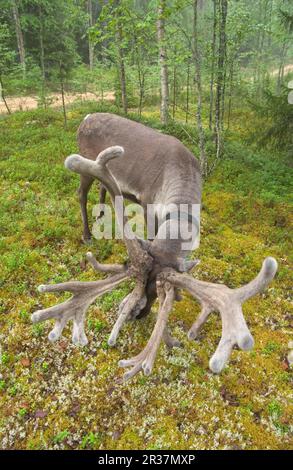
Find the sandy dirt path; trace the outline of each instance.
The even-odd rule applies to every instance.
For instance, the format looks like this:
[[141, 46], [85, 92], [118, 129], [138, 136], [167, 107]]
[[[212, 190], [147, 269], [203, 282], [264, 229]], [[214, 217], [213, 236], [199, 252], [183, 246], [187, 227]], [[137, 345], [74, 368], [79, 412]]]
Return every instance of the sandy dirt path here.
[[[15, 97], [6, 97], [6, 101], [11, 112], [20, 111], [24, 111], [37, 108], [38, 106], [38, 100], [36, 96], [29, 96], [19, 97], [13, 96]], [[65, 103], [68, 104], [72, 103], [77, 100], [82, 101], [90, 100], [95, 101], [101, 101], [102, 97], [89, 92], [87, 93], [83, 93], [71, 94], [69, 93], [65, 95]], [[52, 94], [47, 97], [51, 102], [50, 107], [58, 107], [62, 106], [62, 99], [61, 94]], [[103, 99], [107, 101], [114, 101], [115, 97], [113, 92], [107, 92], [103, 94]], [[7, 114], [7, 110], [3, 101], [0, 101], [0, 114]]]
[[[284, 67], [284, 76], [285, 76], [291, 72], [293, 72], [293, 64], [289, 64]], [[272, 77], [273, 76], [277, 76], [279, 72], [279, 69], [276, 69], [271, 72]]]
[[[36, 96], [28, 96], [20, 97], [15, 96], [13, 97], [6, 97], [7, 103], [11, 112], [19, 111], [23, 111], [32, 109], [36, 109], [38, 106], [38, 100]], [[65, 103], [68, 104], [72, 103], [77, 100], [82, 101], [90, 100], [95, 101], [101, 101], [102, 97], [90, 92], [85, 93], [81, 93], [71, 94], [69, 93], [65, 95]], [[48, 95], [48, 99], [50, 100], [50, 107], [58, 107], [62, 106], [62, 99], [61, 94], [55, 94]], [[104, 92], [103, 99], [107, 101], [114, 101], [115, 97], [114, 92]], [[7, 114], [7, 110], [4, 103], [0, 97], [0, 114]], [[289, 64], [284, 67], [284, 76], [293, 71], [293, 64]], [[275, 69], [270, 72], [270, 76], [277, 76], [279, 72], [279, 69]]]

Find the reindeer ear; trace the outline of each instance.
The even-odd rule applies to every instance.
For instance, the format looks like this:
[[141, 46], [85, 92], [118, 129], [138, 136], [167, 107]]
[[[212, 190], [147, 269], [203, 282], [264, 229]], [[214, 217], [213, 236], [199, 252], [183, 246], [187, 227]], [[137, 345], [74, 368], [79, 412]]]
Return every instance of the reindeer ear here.
[[199, 259], [191, 260], [187, 260], [183, 258], [179, 258], [178, 261], [178, 271], [181, 272], [187, 272], [191, 271], [194, 267], [200, 263], [200, 261]]

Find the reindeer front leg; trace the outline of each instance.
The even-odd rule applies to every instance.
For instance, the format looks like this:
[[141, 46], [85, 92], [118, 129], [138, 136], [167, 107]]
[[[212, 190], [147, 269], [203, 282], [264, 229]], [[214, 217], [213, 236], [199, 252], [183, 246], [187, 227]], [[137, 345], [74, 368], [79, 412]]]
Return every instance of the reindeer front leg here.
[[94, 180], [94, 178], [86, 176], [81, 175], [80, 180], [80, 185], [78, 189], [78, 195], [80, 204], [81, 214], [83, 225], [83, 235], [82, 239], [85, 244], [90, 243], [91, 239], [91, 233], [89, 227], [88, 220], [87, 205], [87, 201], [88, 193], [91, 187]]

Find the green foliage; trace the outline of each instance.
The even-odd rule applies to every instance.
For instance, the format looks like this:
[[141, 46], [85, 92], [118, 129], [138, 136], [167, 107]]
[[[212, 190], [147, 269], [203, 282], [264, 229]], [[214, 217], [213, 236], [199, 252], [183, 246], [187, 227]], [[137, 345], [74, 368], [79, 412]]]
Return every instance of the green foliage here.
[[48, 372], [49, 368], [49, 364], [45, 361], [43, 363], [42, 361], [41, 367], [44, 372]]
[[15, 55], [14, 51], [10, 49], [9, 44], [10, 37], [10, 33], [8, 25], [5, 23], [1, 24], [0, 25], [0, 76], [1, 76], [5, 73], [7, 73], [7, 71], [13, 62]]
[[282, 408], [280, 404], [275, 400], [273, 401], [271, 401], [268, 405], [268, 412], [273, 419], [278, 420], [282, 414]]
[[263, 146], [271, 147], [290, 152], [292, 155], [293, 147], [293, 141], [292, 137], [293, 133], [293, 105], [288, 103], [288, 95], [289, 91], [287, 87], [283, 87], [279, 95], [275, 94], [268, 90], [264, 91], [264, 98], [263, 103], [255, 107], [259, 115], [263, 118], [264, 124], [262, 128], [256, 130], [255, 134], [258, 138], [259, 144]]
[[280, 345], [274, 342], [270, 341], [271, 342], [268, 342], [263, 350], [263, 353], [266, 355], [270, 355], [274, 353], [275, 352], [280, 350]]
[[286, 154], [278, 153], [277, 155], [271, 151], [267, 151], [248, 147], [233, 139], [234, 140], [227, 140], [225, 147], [225, 157], [219, 169], [215, 173], [221, 172], [226, 175], [225, 181], [221, 183], [217, 181], [212, 184], [218, 189], [227, 190], [244, 194], [250, 194], [253, 190], [253, 194], [261, 197], [267, 201], [273, 203], [277, 201], [290, 200], [291, 196], [286, 189], [292, 184], [292, 174], [288, 168], [288, 160]]
[[2, 353], [0, 357], [0, 363], [4, 365], [7, 365], [9, 362], [9, 355], [5, 353]]
[[89, 319], [88, 322], [88, 327], [96, 332], [99, 332], [105, 329], [106, 325], [105, 322], [104, 322], [100, 320], [95, 320]]
[[63, 430], [65, 431], [61, 431], [53, 438], [53, 442], [56, 444], [59, 444], [63, 442], [68, 438], [70, 434], [68, 430]]
[[[11, 10], [11, 1], [0, 0], [1, 11], [0, 50], [0, 65], [4, 94], [21, 96], [36, 95], [39, 107], [47, 107], [54, 103], [56, 97], [50, 96], [52, 92], [92, 93], [101, 100], [114, 99], [118, 109], [122, 107], [122, 82], [121, 73], [122, 61], [124, 68], [128, 106], [141, 117], [144, 106], [158, 105], [160, 101], [160, 67], [158, 61], [157, 22], [157, 1], [148, 2], [131, 0], [100, 2], [92, 1], [92, 20], [90, 20], [86, 2], [71, 0], [28, 0], [17, 2], [25, 50], [26, 74], [20, 65], [16, 37], [16, 27]], [[271, 1], [259, 0], [252, 5], [248, 0], [231, 0], [229, 4], [225, 36], [227, 47], [222, 73], [225, 81], [223, 103], [224, 127], [233, 128], [233, 116], [238, 113], [248, 96], [253, 104], [262, 105], [264, 98], [272, 103], [264, 103], [267, 116], [261, 121], [259, 137], [262, 145], [274, 145], [291, 151], [290, 144], [292, 109], [285, 101], [286, 95], [279, 99], [267, 96], [276, 88], [286, 85], [286, 66], [292, 53], [292, 32], [290, 26], [292, 8], [289, 3], [282, 0]], [[189, 121], [196, 128], [197, 98], [194, 88], [195, 75], [193, 51], [193, 8], [189, 1], [183, 0], [167, 2], [165, 11], [166, 29], [165, 47], [168, 68], [170, 115], [179, 121]], [[217, 86], [216, 82], [218, 55], [217, 47], [213, 48], [213, 26], [216, 19], [216, 43], [219, 39], [219, 10], [214, 18], [213, 1], [200, 4], [198, 15], [198, 38], [200, 51], [203, 101], [202, 112], [209, 166], [214, 167], [215, 140], [211, 133], [214, 126], [209, 120], [210, 115], [214, 120], [214, 105], [211, 99], [211, 91], [215, 95]], [[89, 46], [94, 45], [94, 66], [89, 67]], [[66, 108], [63, 115], [66, 122]]]
[[102, 311], [106, 312], [111, 310], [119, 305], [119, 304], [123, 299], [129, 292], [129, 289], [126, 287], [118, 287], [118, 288], [104, 295], [98, 300], [98, 304]]
[[21, 408], [18, 412], [18, 414], [20, 418], [24, 418], [27, 414], [27, 409], [25, 408]]
[[81, 443], [81, 449], [97, 449], [99, 445], [101, 442], [101, 436], [99, 433], [95, 433], [91, 432], [90, 433], [84, 436]]

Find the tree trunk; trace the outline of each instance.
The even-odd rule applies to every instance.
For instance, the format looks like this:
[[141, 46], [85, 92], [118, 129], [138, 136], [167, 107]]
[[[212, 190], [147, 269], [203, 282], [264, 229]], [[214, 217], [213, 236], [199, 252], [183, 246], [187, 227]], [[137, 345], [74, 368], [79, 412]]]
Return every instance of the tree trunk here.
[[62, 104], [64, 120], [64, 126], [66, 130], [67, 128], [67, 117], [65, 101], [64, 81], [64, 78], [63, 67], [61, 63], [60, 65], [60, 83], [62, 100]]
[[224, 60], [223, 69], [223, 81], [221, 97], [221, 110], [220, 115], [221, 113], [221, 130], [224, 130], [225, 110], [225, 106], [226, 90], [226, 74], [227, 76], [226, 69], [226, 60]]
[[145, 72], [143, 66], [143, 61], [144, 59], [141, 60], [141, 58], [138, 46], [138, 41], [135, 32], [134, 33], [134, 63], [136, 64], [138, 76], [139, 90], [139, 100], [138, 113], [140, 118], [142, 114], [142, 111], [143, 105], [145, 90]]
[[[253, 81], [257, 92], [258, 94], [259, 74], [259, 62], [260, 58], [259, 57], [259, 53], [261, 41], [261, 31], [259, 26], [257, 30], [256, 44], [255, 65], [254, 70]], [[262, 23], [263, 19], [262, 6], [263, 8], [262, 0], [259, 0], [258, 5], [258, 10], [256, 16], [256, 20], [258, 24], [258, 25]]]
[[176, 67], [176, 50], [175, 48], [174, 55], [174, 59], [173, 76], [173, 95], [172, 112], [172, 116], [173, 120], [175, 119], [176, 103], [176, 82], [177, 78], [176, 73], [177, 72]]
[[198, 41], [197, 8], [198, 10], [198, 0], [194, 0], [193, 5], [193, 54], [195, 69], [195, 81], [197, 89], [197, 128], [199, 137], [200, 159], [200, 163], [203, 176], [207, 176], [207, 160], [205, 150], [205, 139], [203, 127], [202, 122], [202, 96], [201, 73], [201, 60]]
[[190, 80], [190, 63], [188, 58], [187, 70], [187, 74], [186, 89], [186, 111], [185, 120], [186, 124], [188, 123], [189, 105], [189, 98]]
[[[88, 38], [89, 60], [89, 66], [91, 71], [93, 70], [94, 64], [94, 46], [89, 33]], [[89, 28], [93, 28], [92, 27], [94, 23], [93, 18], [93, 11], [92, 0], [87, 0], [88, 21], [88, 23]]]
[[41, 7], [39, 7], [39, 33], [40, 53], [40, 62], [42, 75], [43, 85], [45, 82], [45, 78], [46, 80], [45, 73], [45, 62], [44, 43], [44, 39], [43, 20]]
[[268, 8], [268, 18], [269, 30], [267, 36], [267, 47], [269, 51], [271, 49], [272, 41], [272, 22], [273, 4], [274, 0], [270, 0]]
[[127, 114], [128, 108], [127, 90], [126, 83], [126, 76], [125, 69], [124, 54], [123, 47], [121, 46], [123, 39], [122, 27], [120, 22], [118, 22], [117, 33], [117, 43], [118, 51], [119, 69], [119, 73], [121, 92], [122, 105], [124, 113]]
[[138, 67], [139, 83], [139, 117], [141, 117], [142, 113], [143, 102], [144, 98], [144, 92], [145, 76], [139, 65]]
[[284, 65], [287, 51], [286, 46], [286, 39], [283, 40], [282, 50], [280, 56], [280, 61], [277, 79], [277, 84], [276, 89], [277, 95], [279, 95], [281, 91], [281, 86], [283, 82], [284, 70]]
[[47, 108], [46, 95], [46, 84], [45, 63], [44, 43], [43, 32], [43, 21], [41, 15], [41, 9], [40, 11], [40, 19], [39, 17], [40, 23], [40, 34], [39, 38], [40, 42], [40, 61], [42, 76], [42, 81], [41, 90], [42, 88], [41, 94], [42, 92], [41, 100], [43, 105], [45, 109]]
[[2, 77], [0, 74], [0, 83], [1, 93], [1, 97], [7, 110], [8, 114], [11, 114], [11, 111], [6, 100], [4, 89], [3, 80], [2, 81]]
[[125, 63], [123, 41], [123, 25], [121, 21], [120, 14], [121, 9], [120, 0], [114, 0], [115, 9], [115, 13], [117, 21], [116, 26], [116, 44], [118, 60], [118, 72], [120, 84], [121, 97], [122, 103], [122, 107], [125, 114], [127, 114], [128, 110], [127, 88], [126, 83], [126, 78]]
[[213, 116], [214, 96], [214, 91], [215, 59], [216, 44], [217, 34], [217, 4], [218, 0], [213, 0], [213, 29], [212, 50], [212, 60], [211, 69], [210, 90], [210, 99], [209, 120], [209, 129], [212, 129]]
[[228, 108], [227, 127], [228, 131], [230, 127], [230, 123], [232, 112], [232, 101], [233, 89], [234, 71], [234, 59], [232, 56], [231, 61], [230, 68], [229, 87], [229, 91]]
[[221, 153], [221, 148], [222, 144], [221, 139], [221, 133], [223, 118], [222, 114], [223, 104], [223, 99], [224, 75], [224, 71], [226, 55], [226, 28], [227, 6], [227, 0], [219, 0], [219, 48], [218, 53], [217, 76], [216, 101], [215, 118], [216, 144], [216, 159], [218, 159]]
[[25, 49], [24, 44], [23, 35], [21, 27], [19, 13], [18, 9], [17, 0], [12, 0], [12, 8], [13, 16], [15, 24], [16, 33], [18, 49], [20, 62], [21, 65], [23, 70], [23, 76], [25, 77], [26, 72], [25, 53]]
[[165, 24], [166, 4], [166, 0], [159, 0], [158, 14], [157, 29], [159, 49], [160, 78], [161, 84], [161, 106], [160, 110], [161, 116], [161, 121], [165, 126], [168, 122], [169, 116], [169, 100], [168, 77], [168, 72], [167, 59], [165, 39]]
[[[259, 55], [258, 63], [259, 67], [259, 72], [258, 91], [259, 97], [261, 97], [264, 86], [264, 70], [265, 58], [264, 54], [265, 36], [266, 32], [263, 28], [261, 31], [260, 39], [260, 43], [258, 51]], [[267, 17], [268, 1], [264, 0], [263, 11], [263, 17], [261, 20], [265, 27], [267, 26]]]

